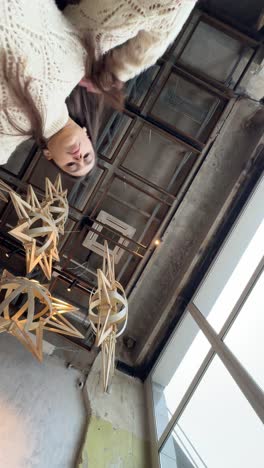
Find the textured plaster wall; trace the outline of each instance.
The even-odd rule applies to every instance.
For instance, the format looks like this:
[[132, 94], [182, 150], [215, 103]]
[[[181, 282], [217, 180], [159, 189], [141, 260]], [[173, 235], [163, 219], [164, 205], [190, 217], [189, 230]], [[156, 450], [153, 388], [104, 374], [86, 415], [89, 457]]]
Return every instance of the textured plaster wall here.
[[14, 337], [4, 334], [0, 334], [0, 357], [1, 361], [0, 372], [0, 468], [74, 468], [75, 466], [86, 419], [86, 411], [81, 391], [77, 389], [76, 382], [80, 375], [78, 371], [66, 368], [63, 361], [53, 356], [45, 356], [42, 365], [37, 361], [31, 355]]
[[100, 380], [100, 356], [98, 356], [88, 377], [85, 389], [86, 395], [89, 402], [91, 415], [87, 433], [81, 457], [80, 468], [151, 468], [150, 462], [146, 407], [145, 402], [144, 388], [142, 383], [117, 371], [114, 377], [108, 394], [103, 393]]

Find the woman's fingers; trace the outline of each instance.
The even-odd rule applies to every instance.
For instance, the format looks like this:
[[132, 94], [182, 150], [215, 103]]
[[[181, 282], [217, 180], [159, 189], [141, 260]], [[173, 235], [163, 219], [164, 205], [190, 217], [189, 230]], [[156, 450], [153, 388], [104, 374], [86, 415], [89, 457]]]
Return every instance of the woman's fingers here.
[[83, 78], [79, 83], [79, 85], [86, 88], [88, 92], [96, 93], [97, 94], [101, 94], [101, 92], [93, 82], [89, 79]]

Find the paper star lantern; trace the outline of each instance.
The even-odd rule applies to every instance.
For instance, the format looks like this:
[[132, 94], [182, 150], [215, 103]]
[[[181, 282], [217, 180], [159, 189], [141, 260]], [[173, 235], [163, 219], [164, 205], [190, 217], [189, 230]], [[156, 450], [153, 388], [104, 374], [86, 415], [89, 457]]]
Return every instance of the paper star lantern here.
[[0, 179], [0, 200], [5, 201], [3, 202], [8, 202], [8, 198], [7, 198], [6, 194], [9, 194], [12, 190], [7, 184]]
[[[41, 362], [43, 358], [43, 331], [45, 330], [61, 334], [82, 338], [84, 336], [62, 315], [68, 312], [74, 312], [78, 309], [63, 301], [52, 297], [50, 293], [45, 286], [40, 285], [37, 281], [19, 277], [15, 277], [6, 271], [4, 271], [0, 283], [0, 292], [1, 296], [0, 311], [0, 333], [5, 331], [10, 333], [14, 336]], [[32, 333], [35, 333], [35, 343], [34, 341]]]
[[18, 225], [13, 229], [9, 233], [23, 244], [26, 254], [26, 265], [27, 273], [30, 273], [38, 264], [47, 278], [51, 280], [52, 268], [52, 260], [59, 261], [58, 250], [57, 252], [58, 230], [56, 224], [51, 216], [47, 205], [41, 206], [32, 187], [29, 185], [26, 202], [20, 196], [13, 192], [10, 194], [15, 209], [19, 219]]
[[90, 296], [89, 311], [89, 317], [92, 328], [96, 336], [96, 345], [102, 347], [102, 374], [104, 391], [108, 389], [109, 380], [114, 371], [115, 355], [115, 348], [116, 340], [124, 331], [127, 323], [128, 311], [128, 306], [125, 292], [121, 284], [115, 280], [114, 264], [115, 265], [114, 257], [110, 258], [107, 242], [105, 242], [105, 252], [102, 270], [98, 269], [97, 271], [98, 287], [94, 294]]
[[62, 187], [61, 177], [59, 173], [53, 185], [50, 180], [46, 177], [46, 184], [45, 199], [42, 204], [43, 206], [47, 206], [51, 216], [54, 220], [55, 224], [58, 228], [58, 232], [63, 235], [64, 233], [64, 227], [66, 222], [68, 218], [69, 211], [69, 207], [67, 197], [67, 190], [63, 190]]

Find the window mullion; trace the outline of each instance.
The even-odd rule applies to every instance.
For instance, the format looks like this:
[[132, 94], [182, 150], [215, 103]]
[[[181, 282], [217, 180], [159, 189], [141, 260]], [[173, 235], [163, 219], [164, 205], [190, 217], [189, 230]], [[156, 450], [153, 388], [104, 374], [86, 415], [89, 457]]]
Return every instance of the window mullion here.
[[259, 263], [256, 269], [242, 292], [241, 296], [240, 296], [232, 310], [224, 325], [219, 333], [219, 338], [223, 339], [230, 328], [230, 327], [238, 315], [240, 311], [247, 299], [258, 279], [261, 274], [261, 273], [264, 268], [264, 256]]
[[194, 320], [203, 332], [215, 351], [229, 372], [252, 407], [263, 423], [264, 423], [264, 393], [248, 373], [230, 350], [217, 334], [213, 328], [208, 322], [200, 311], [195, 305], [194, 303], [189, 303], [188, 309]]
[[184, 409], [188, 403], [205, 372], [208, 366], [213, 358], [215, 354], [212, 347], [207, 354], [198, 370], [189, 386], [181, 400], [178, 406], [171, 419], [164, 430], [158, 442], [158, 450], [160, 451], [170, 434], [181, 415]]
[[151, 379], [152, 378], [148, 377], [144, 384], [145, 393], [147, 410], [148, 416], [148, 425], [150, 436], [150, 444], [152, 468], [161, 468], [159, 457], [158, 444], [158, 440], [157, 435], [155, 418], [153, 408], [154, 408], [154, 404], [152, 388]]

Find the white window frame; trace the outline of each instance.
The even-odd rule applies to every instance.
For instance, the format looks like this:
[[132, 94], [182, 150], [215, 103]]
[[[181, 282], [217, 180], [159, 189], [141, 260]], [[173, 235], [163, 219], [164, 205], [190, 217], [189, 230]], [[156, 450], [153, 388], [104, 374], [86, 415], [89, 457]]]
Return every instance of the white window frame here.
[[[239, 314], [244, 304], [262, 272], [264, 271], [264, 255], [249, 280], [222, 327], [219, 333], [217, 333], [193, 301], [195, 295], [187, 306], [183, 315], [174, 332], [175, 333], [188, 312], [205, 336], [211, 345], [211, 347], [197, 371], [174, 413], [160, 437], [157, 436], [152, 387], [152, 376], [156, 368], [166, 349], [164, 349], [155, 366], [145, 383], [151, 442], [151, 446], [152, 464], [153, 468], [161, 468], [159, 455], [164, 445], [171, 434], [175, 426], [205, 373], [210, 363], [215, 356], [218, 356], [223, 364], [246, 398], [255, 412], [264, 424], [264, 393], [258, 385], [224, 342], [224, 338], [235, 320]], [[250, 197], [248, 203], [249, 203], [259, 186], [264, 183], [264, 176], [259, 182]], [[244, 206], [239, 217], [243, 216]], [[235, 227], [235, 226], [230, 230], [230, 235]], [[221, 255], [222, 247], [218, 255]]]

